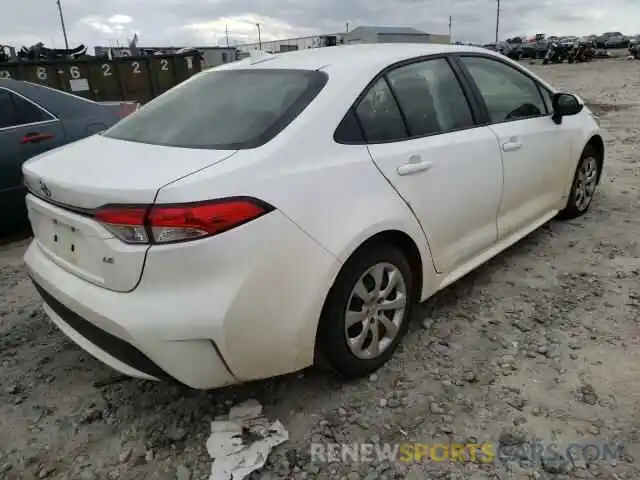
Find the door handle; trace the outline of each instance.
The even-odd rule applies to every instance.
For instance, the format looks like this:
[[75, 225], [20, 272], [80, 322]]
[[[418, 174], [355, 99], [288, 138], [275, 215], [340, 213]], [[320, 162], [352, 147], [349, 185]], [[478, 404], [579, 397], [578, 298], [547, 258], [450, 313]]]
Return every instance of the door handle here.
[[405, 164], [398, 167], [397, 171], [400, 176], [410, 175], [416, 173], [427, 171], [431, 169], [433, 165], [433, 163], [429, 161], [411, 160], [415, 157], [412, 157], [409, 162]]
[[508, 152], [517, 150], [521, 148], [522, 147], [522, 143], [517, 140], [518, 139], [513, 138], [508, 141], [502, 144], [502, 148], [504, 152]]
[[55, 136], [51, 134], [39, 133], [27, 133], [21, 140], [21, 144], [34, 143], [50, 139], [54, 137]]

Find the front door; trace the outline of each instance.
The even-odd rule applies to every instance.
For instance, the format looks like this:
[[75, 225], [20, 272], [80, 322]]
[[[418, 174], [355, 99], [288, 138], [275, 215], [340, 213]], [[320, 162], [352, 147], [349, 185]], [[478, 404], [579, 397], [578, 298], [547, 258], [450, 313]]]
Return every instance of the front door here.
[[375, 164], [405, 200], [418, 219], [427, 237], [435, 268], [438, 272], [449, 273], [483, 251], [494, 245], [497, 239], [496, 217], [501, 195], [502, 170], [499, 147], [494, 134], [489, 128], [476, 126], [471, 111], [456, 76], [445, 58], [437, 58], [406, 65], [393, 70], [373, 86], [356, 110], [368, 142], [368, 149]]
[[490, 127], [498, 140], [501, 149], [504, 177], [503, 194], [498, 216], [498, 229], [500, 238], [504, 238], [534, 224], [559, 209], [566, 182], [566, 173], [572, 159], [570, 131], [552, 121], [550, 107], [542, 94], [545, 88], [528, 75], [501, 61], [479, 56], [461, 56], [460, 60], [475, 83], [489, 114]]

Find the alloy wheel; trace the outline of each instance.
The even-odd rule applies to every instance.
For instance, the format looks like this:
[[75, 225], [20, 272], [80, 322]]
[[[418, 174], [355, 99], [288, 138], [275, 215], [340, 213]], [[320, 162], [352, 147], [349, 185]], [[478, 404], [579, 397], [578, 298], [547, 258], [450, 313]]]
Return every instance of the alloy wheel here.
[[345, 314], [345, 336], [349, 349], [353, 355], [360, 359], [372, 359], [381, 355], [392, 343], [400, 331], [400, 327], [405, 318], [405, 312], [407, 305], [407, 287], [401, 271], [391, 263], [377, 263], [369, 268], [357, 281], [350, 295]]
[[578, 170], [575, 188], [575, 195], [574, 199], [576, 209], [583, 212], [589, 205], [594, 195], [597, 183], [598, 171], [598, 167], [596, 159], [592, 157], [586, 157], [583, 160]]

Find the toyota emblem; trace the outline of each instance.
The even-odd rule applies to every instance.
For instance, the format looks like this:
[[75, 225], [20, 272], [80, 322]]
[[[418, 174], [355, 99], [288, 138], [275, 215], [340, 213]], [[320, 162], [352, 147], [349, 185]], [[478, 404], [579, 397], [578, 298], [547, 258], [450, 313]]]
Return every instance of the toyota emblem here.
[[40, 189], [43, 195], [48, 198], [51, 198], [51, 192], [45, 183], [41, 180], [39, 182]]

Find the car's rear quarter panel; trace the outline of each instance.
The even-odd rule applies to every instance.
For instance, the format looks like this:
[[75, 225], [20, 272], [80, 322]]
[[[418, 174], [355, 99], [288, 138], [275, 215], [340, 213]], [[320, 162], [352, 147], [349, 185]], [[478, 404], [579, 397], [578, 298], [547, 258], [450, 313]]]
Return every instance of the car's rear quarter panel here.
[[316, 99], [288, 128], [263, 147], [240, 152], [229, 160], [168, 185], [160, 190], [156, 202], [171, 203], [239, 195], [253, 196], [270, 203], [283, 212], [329, 252], [343, 262], [366, 240], [377, 233], [388, 230], [398, 230], [411, 237], [423, 258], [424, 292], [430, 291], [435, 284], [433, 266], [424, 234], [411, 210], [374, 165], [365, 146], [337, 144], [333, 139], [334, 131], [351, 104], [380, 68], [372, 67], [371, 71], [352, 75], [342, 72], [333, 79], [329, 69], [329, 82]]

